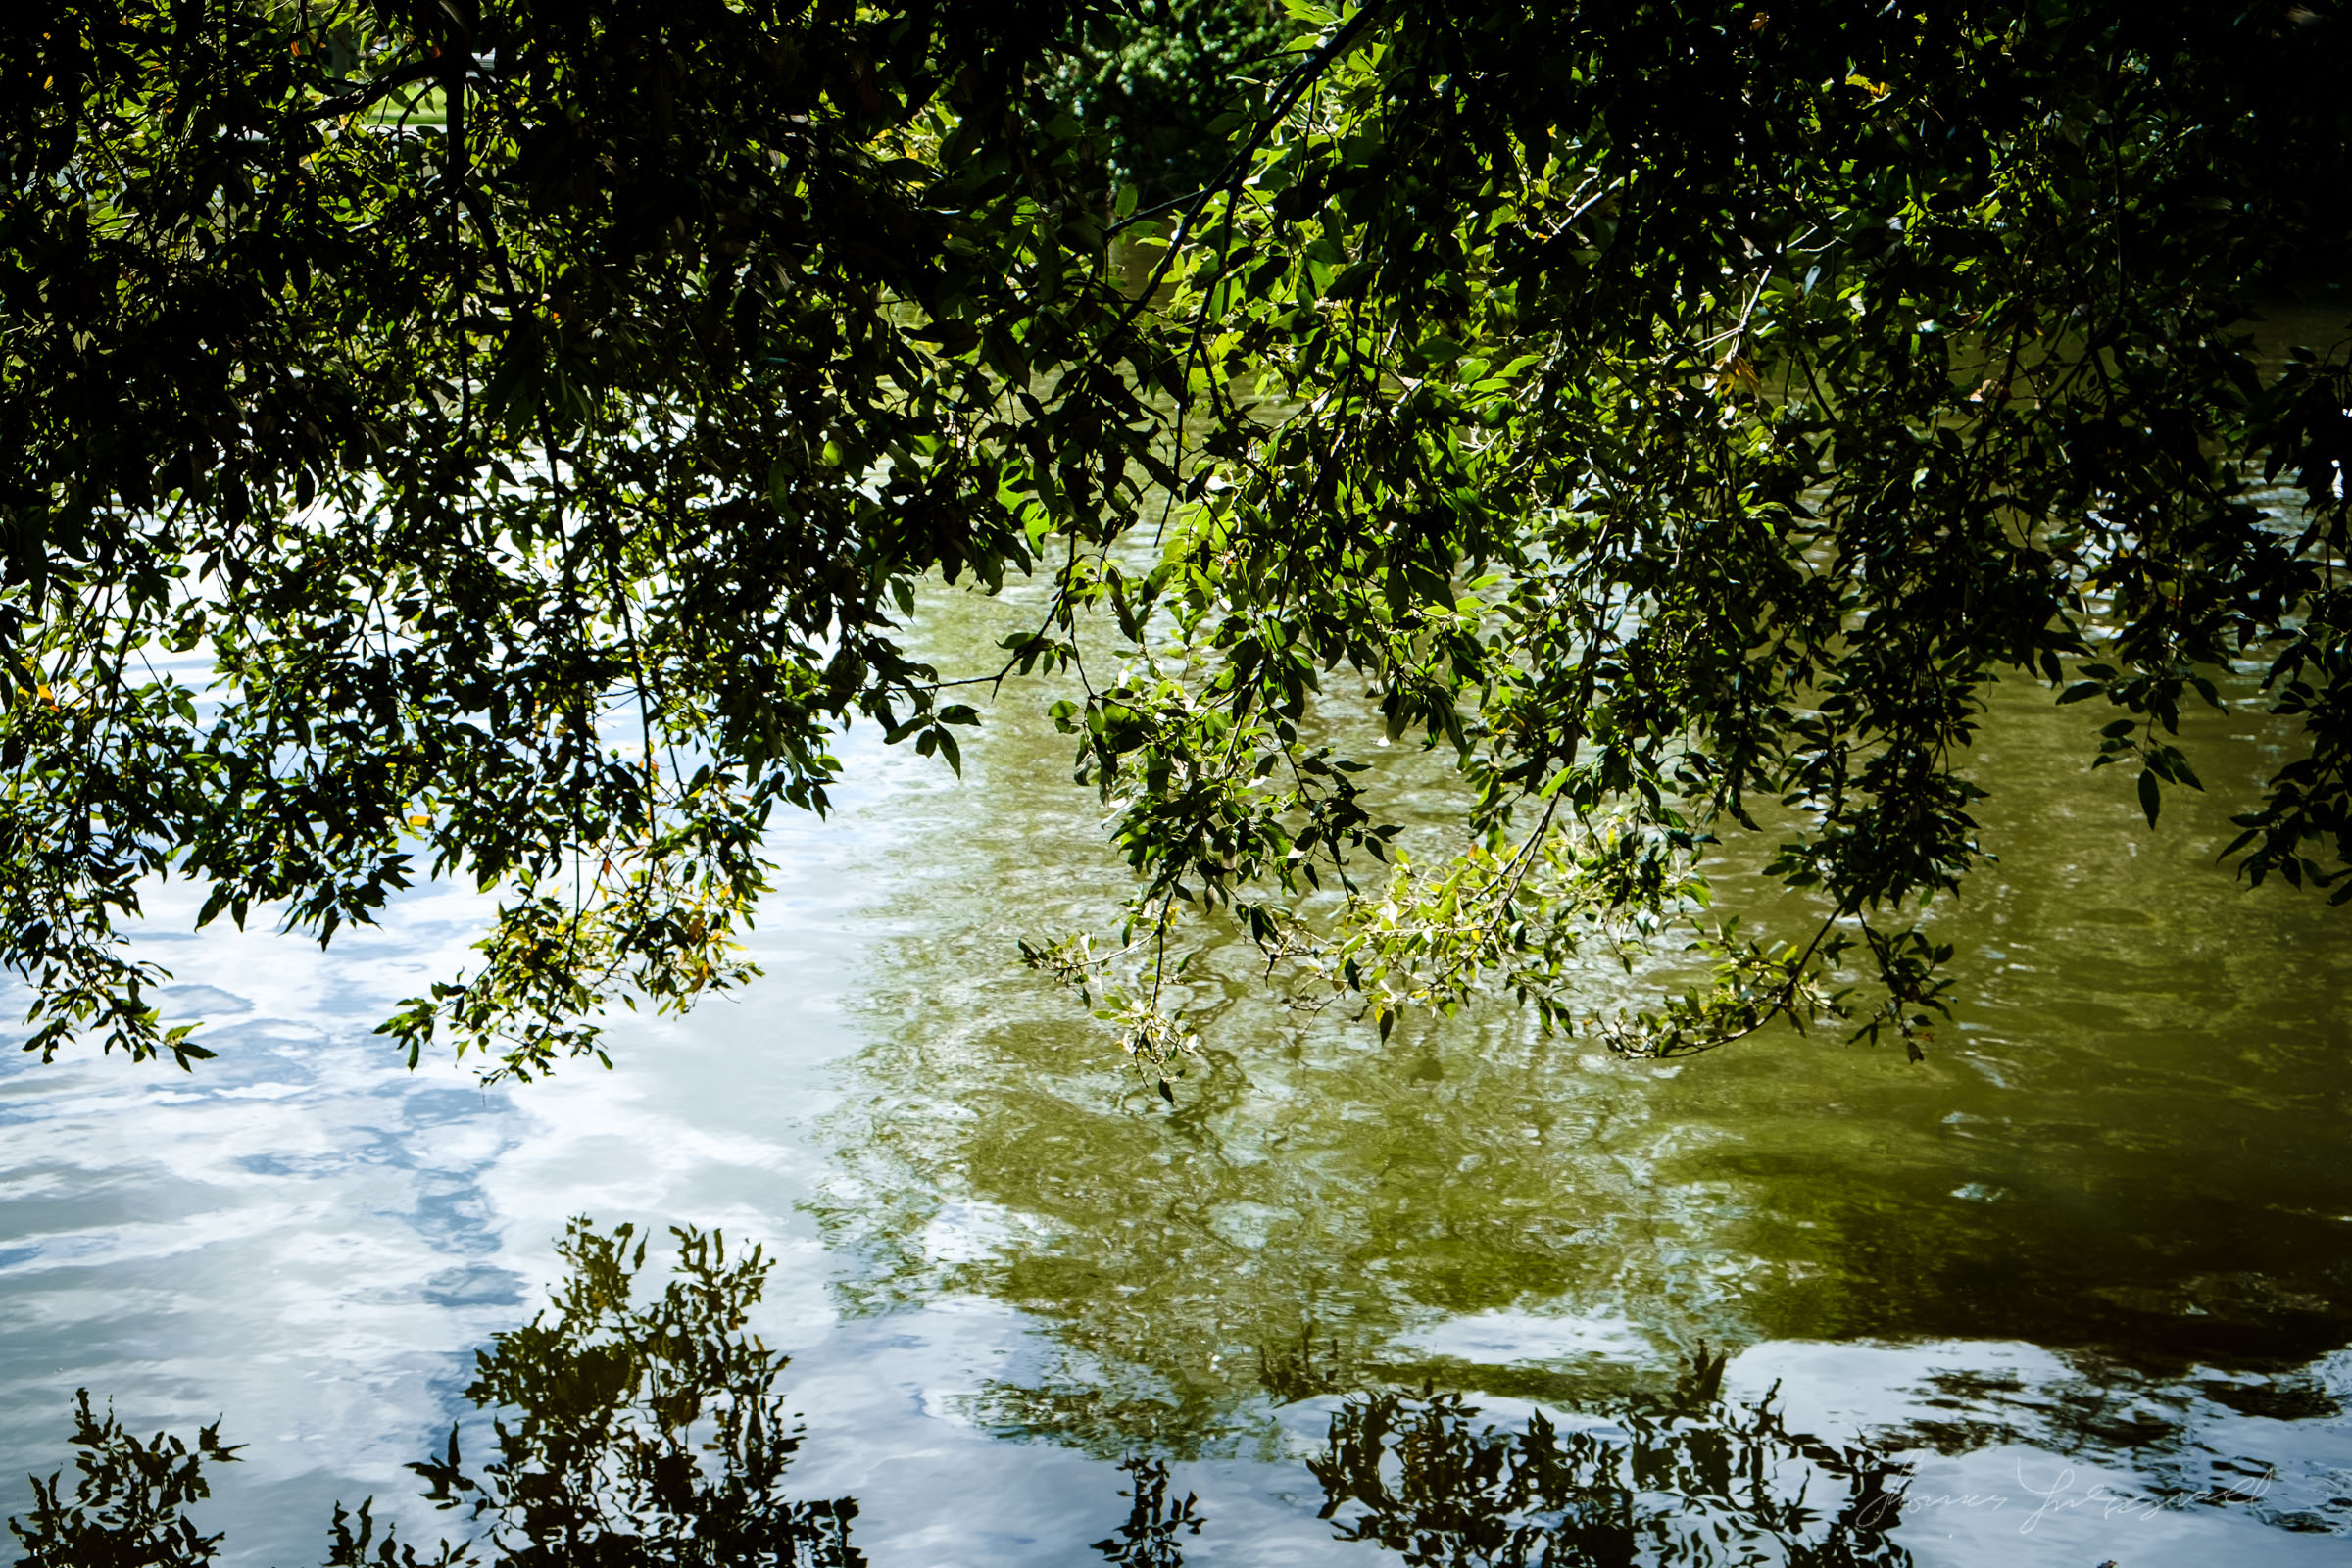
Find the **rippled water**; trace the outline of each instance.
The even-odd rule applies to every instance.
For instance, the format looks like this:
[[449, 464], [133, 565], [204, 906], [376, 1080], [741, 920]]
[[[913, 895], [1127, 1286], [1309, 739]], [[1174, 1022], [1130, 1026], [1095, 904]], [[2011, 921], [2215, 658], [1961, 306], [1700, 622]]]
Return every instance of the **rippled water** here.
[[[479, 906], [452, 893], [419, 898], [328, 954], [263, 934], [184, 934], [191, 908], [165, 901], [149, 941], [222, 1054], [193, 1076], [99, 1058], [0, 1068], [0, 1475], [59, 1462], [73, 1389], [87, 1385], [142, 1430], [213, 1420], [248, 1447], [205, 1514], [239, 1563], [318, 1561], [329, 1501], [362, 1496], [432, 1533], [405, 1472], [461, 1411], [471, 1348], [537, 1305], [565, 1216], [715, 1226], [782, 1255], [759, 1328], [792, 1356], [807, 1494], [859, 1498], [857, 1540], [876, 1564], [1083, 1563], [1127, 1513], [1122, 1456], [1163, 1454], [1207, 1523], [1182, 1546], [1195, 1563], [1380, 1562], [1380, 1547], [1340, 1540], [1307, 1461], [1350, 1389], [1461, 1389], [1498, 1426], [1660, 1387], [1702, 1343], [1734, 1351], [1726, 1387], [1752, 1398], [1777, 1382], [1792, 1424], [1902, 1454], [1916, 1469], [1896, 1542], [1922, 1563], [2340, 1562], [2352, 1521], [2352, 1218], [2344, 914], [2272, 889], [2249, 895], [2212, 864], [2227, 810], [2177, 797], [2150, 834], [2123, 778], [2084, 772], [2095, 716], [2027, 687], [2003, 694], [1980, 756], [1988, 841], [2004, 858], [1949, 913], [1967, 997], [1922, 1063], [1826, 1039], [1769, 1038], [1674, 1068], [1622, 1062], [1502, 1011], [1405, 1025], [1392, 1040], [1278, 1007], [1237, 952], [1216, 967], [1225, 1009], [1171, 1109], [1123, 1073], [1098, 1027], [1009, 959], [1012, 937], [1099, 920], [1119, 890], [1060, 740], [1008, 701], [956, 781], [853, 738], [844, 811], [779, 830], [784, 874], [757, 934], [766, 980], [681, 1022], [624, 1021], [617, 1066], [487, 1093], [446, 1061], [411, 1075], [368, 1030], [422, 975], [456, 965]], [[2278, 756], [2269, 719], [2232, 713], [2194, 721], [2199, 771], [2225, 793]], [[939, 640], [951, 654], [1011, 609], [943, 605]], [[1384, 772], [1399, 791], [1428, 787], [1401, 749]]]

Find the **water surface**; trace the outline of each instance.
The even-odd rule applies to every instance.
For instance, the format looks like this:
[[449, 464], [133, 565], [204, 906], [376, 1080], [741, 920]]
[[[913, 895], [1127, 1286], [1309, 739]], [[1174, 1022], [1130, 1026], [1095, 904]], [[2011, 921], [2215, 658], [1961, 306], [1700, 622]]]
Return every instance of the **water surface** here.
[[[458, 964], [479, 906], [454, 893], [417, 898], [327, 954], [262, 933], [184, 935], [191, 908], [165, 901], [148, 941], [222, 1053], [194, 1075], [93, 1058], [0, 1067], [0, 1474], [58, 1462], [73, 1390], [87, 1385], [144, 1430], [213, 1420], [248, 1448], [204, 1518], [242, 1564], [317, 1562], [329, 1501], [371, 1494], [422, 1535], [437, 1525], [404, 1472], [459, 1415], [471, 1347], [534, 1309], [566, 1216], [716, 1226], [782, 1255], [759, 1328], [793, 1357], [808, 1494], [858, 1497], [858, 1541], [876, 1564], [1084, 1563], [1129, 1512], [1127, 1455], [1164, 1456], [1206, 1524], [1180, 1544], [1188, 1562], [1376, 1562], [1382, 1547], [1340, 1539], [1309, 1460], [1350, 1390], [1458, 1389], [1499, 1428], [1664, 1388], [1702, 1345], [1731, 1350], [1726, 1390], [1752, 1400], [1774, 1385], [1792, 1424], [1908, 1460], [1913, 1498], [1891, 1540], [1922, 1564], [2339, 1562], [2352, 1518], [2352, 1221], [2343, 913], [2274, 888], [2248, 893], [2213, 863], [2227, 808], [2176, 795], [2150, 833], [2123, 777], [2086, 771], [2098, 715], [2004, 688], [1977, 762], [1995, 866], [1947, 914], [1965, 996], [1921, 1063], [1833, 1038], [1762, 1037], [1688, 1064], [1627, 1063], [1500, 1008], [1404, 1025], [1385, 1046], [1342, 1017], [1284, 1008], [1242, 951], [1221, 953], [1201, 996], [1224, 1005], [1169, 1107], [1124, 1068], [1100, 1025], [1010, 959], [1012, 939], [1102, 920], [1121, 888], [1060, 737], [1009, 697], [968, 756], [965, 781], [854, 736], [842, 813], [779, 829], [783, 874], [757, 932], [766, 980], [683, 1021], [623, 1020], [614, 1070], [486, 1092], [446, 1060], [411, 1074], [367, 1030], [423, 976]], [[2281, 756], [2272, 720], [2245, 712], [2196, 717], [2191, 755], [2217, 792], [2247, 784]], [[935, 637], [950, 658], [1014, 608], [940, 604]], [[1398, 791], [1429, 789], [1427, 768], [1395, 748], [1380, 772]]]

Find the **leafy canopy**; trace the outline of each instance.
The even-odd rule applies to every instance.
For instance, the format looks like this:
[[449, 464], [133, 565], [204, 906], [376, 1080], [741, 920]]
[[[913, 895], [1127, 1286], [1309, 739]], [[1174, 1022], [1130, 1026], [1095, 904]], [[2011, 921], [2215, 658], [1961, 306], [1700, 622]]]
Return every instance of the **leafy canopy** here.
[[[2133, 770], [2151, 822], [2169, 786], [2198, 787], [2180, 714], [2242, 670], [2298, 725], [2298, 747], [2242, 815], [2241, 870], [2349, 895], [2345, 566], [2352, 361], [2343, 344], [2265, 368], [2247, 332], [2252, 300], [2305, 281], [2343, 222], [2345, 111], [2286, 90], [2348, 49], [2332, 8], [2052, 1], [1290, 6], [1286, 53], [1238, 70], [1197, 190], [1098, 192], [1102, 170], [1137, 169], [1047, 90], [1152, 20], [1085, 0], [864, 5], [788, 0], [40, 2], [5, 28], [0, 661], [0, 943], [36, 993], [34, 1050], [88, 1029], [137, 1054], [205, 1053], [156, 1014], [118, 929], [158, 873], [206, 884], [205, 919], [266, 907], [323, 941], [421, 874], [469, 877], [501, 898], [478, 966], [412, 1001], [385, 1027], [416, 1057], [438, 1031], [523, 1075], [597, 1045], [596, 1012], [614, 994], [680, 1004], [748, 974], [731, 942], [762, 886], [761, 833], [777, 805], [824, 809], [838, 728], [858, 717], [951, 762], [976, 713], [950, 686], [1067, 672], [1082, 694], [1055, 708], [1138, 882], [1122, 939], [1032, 947], [1159, 1066], [1186, 1045], [1182, 955], [1234, 930], [1379, 1020], [1497, 988], [1631, 1052], [1673, 1054], [1830, 1014], [1913, 1042], [1949, 983], [1922, 910], [1981, 858], [1966, 760], [1990, 682], [2020, 674], [2109, 710], [2094, 759]], [[1051, 597], [998, 670], [935, 672], [904, 644], [919, 584], [1040, 576]], [[1418, 737], [1459, 765], [1461, 853], [1423, 864], [1394, 855], [1401, 808], [1367, 777], [1357, 688], [1389, 738]], [[1814, 923], [1762, 941], [1708, 916], [1703, 856], [1732, 829], [1772, 834], [1771, 872], [1814, 902]], [[1594, 1010], [1589, 965], [1687, 926], [1713, 956], [1711, 983], [1626, 1012]]]

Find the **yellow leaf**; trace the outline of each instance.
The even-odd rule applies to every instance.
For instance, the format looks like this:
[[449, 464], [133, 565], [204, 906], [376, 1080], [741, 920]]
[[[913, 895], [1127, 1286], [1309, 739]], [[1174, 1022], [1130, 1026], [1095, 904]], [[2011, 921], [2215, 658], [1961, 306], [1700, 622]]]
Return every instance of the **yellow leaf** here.
[[1869, 92], [1874, 100], [1885, 97], [1890, 89], [1887, 85], [1873, 81], [1858, 73], [1846, 77], [1846, 84], [1859, 87]]

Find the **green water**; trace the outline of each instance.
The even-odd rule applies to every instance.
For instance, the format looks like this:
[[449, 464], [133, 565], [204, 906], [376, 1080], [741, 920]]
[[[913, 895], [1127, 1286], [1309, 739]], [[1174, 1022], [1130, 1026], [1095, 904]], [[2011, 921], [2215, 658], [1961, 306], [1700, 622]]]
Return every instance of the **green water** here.
[[[2276, 766], [2283, 734], [2261, 713], [2201, 714], [2185, 738], [2216, 798], [2173, 797], [2159, 831], [2146, 827], [2124, 775], [2088, 771], [2101, 713], [2054, 707], [2045, 688], [1999, 687], [1972, 771], [1992, 793], [1981, 816], [1997, 863], [1940, 915], [1960, 951], [1961, 1001], [1917, 1065], [1896, 1050], [1784, 1032], [1672, 1066], [1622, 1060], [1576, 1037], [1544, 1038], [1506, 1006], [1407, 1024], [1384, 1047], [1368, 1029], [1284, 1009], [1239, 945], [1221, 956], [1221, 1009], [1171, 1108], [1156, 1104], [1066, 997], [994, 960], [1015, 928], [1044, 933], [1101, 919], [1118, 886], [1094, 848], [1099, 806], [1068, 783], [1067, 743], [1006, 703], [962, 790], [937, 794], [892, 905], [910, 940], [883, 948], [862, 1017], [877, 1042], [858, 1059], [869, 1092], [827, 1125], [844, 1168], [823, 1207], [830, 1233], [865, 1261], [849, 1292], [871, 1304], [948, 1290], [984, 1292], [1054, 1322], [1073, 1360], [1066, 1387], [1004, 1391], [996, 1419], [1113, 1446], [1144, 1429], [1183, 1444], [1224, 1429], [1254, 1393], [1385, 1378], [1561, 1397], [1704, 1341], [2012, 1339], [2162, 1377], [2198, 1365], [2243, 1372], [2294, 1367], [2352, 1339], [2352, 1222], [2343, 914], [2279, 887], [2246, 891], [2214, 858], [2230, 834], [2229, 796]], [[1562, 1354], [1506, 1368], [1445, 1352], [1441, 1326], [1484, 1313], [1559, 1318]], [[1800, 915], [1734, 876], [1724, 898], [1792, 924]], [[1427, 793], [1427, 767], [1401, 757], [1390, 774]]]

